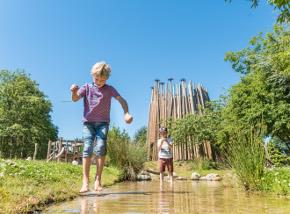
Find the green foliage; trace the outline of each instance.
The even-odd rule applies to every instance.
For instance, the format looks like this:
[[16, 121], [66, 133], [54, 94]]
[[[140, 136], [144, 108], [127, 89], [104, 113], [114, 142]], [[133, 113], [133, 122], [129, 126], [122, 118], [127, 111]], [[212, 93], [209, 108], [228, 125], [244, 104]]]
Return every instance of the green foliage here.
[[289, 145], [290, 141], [290, 52], [290, 34], [289, 27], [275, 26], [273, 32], [268, 34], [264, 37], [260, 35], [251, 40], [251, 46], [235, 53], [232, 52], [226, 53], [225, 60], [231, 62], [233, 69], [240, 73], [245, 74], [242, 78], [241, 82], [232, 87], [229, 92], [228, 102], [223, 114], [227, 124], [240, 127], [242, 129], [246, 127], [253, 127], [262, 122], [265, 126], [265, 135], [278, 138]]
[[250, 42], [250, 46], [238, 52], [230, 52], [226, 54], [225, 60], [230, 62], [234, 70], [243, 75], [240, 82], [232, 87], [229, 91], [225, 107], [222, 111], [223, 124], [221, 132], [218, 133], [219, 137], [219, 141], [224, 142], [230, 164], [235, 170], [246, 189], [261, 189], [261, 185], [268, 185], [262, 182], [264, 163], [264, 153], [262, 139], [269, 135], [273, 139], [277, 139], [285, 146], [285, 155], [282, 155], [277, 149], [277, 141], [269, 145], [268, 152], [272, 161], [278, 165], [285, 162], [287, 158], [286, 153], [289, 152], [290, 144], [290, 45], [290, 35], [289, 26], [275, 26], [273, 32], [269, 33], [264, 36], [261, 34], [253, 38]]
[[[279, 23], [285, 22], [289, 22], [290, 16], [290, 4], [289, 0], [267, 0], [268, 4], [274, 6], [274, 9], [279, 11], [279, 16], [277, 18], [277, 22], [281, 22]], [[256, 7], [258, 6], [259, 2], [259, 0], [247, 0], [253, 3], [252, 4], [251, 6], [255, 8]], [[231, 2], [233, 0], [224, 0], [227, 2]]]
[[264, 191], [268, 191], [283, 195], [289, 195], [290, 193], [290, 168], [285, 167], [283, 168], [277, 168], [267, 169], [264, 174], [260, 181], [259, 188], [260, 190]]
[[50, 113], [52, 110], [52, 106], [50, 101], [46, 99], [45, 95], [39, 90], [36, 82], [30, 79], [31, 78], [22, 71], [10, 72], [6, 70], [1, 70], [0, 73], [0, 156], [5, 157], [23, 157], [32, 156], [34, 151], [34, 145], [36, 142], [39, 146], [39, 150], [38, 154], [40, 158], [46, 155], [47, 144], [48, 140], [55, 140], [57, 137], [57, 128], [52, 123]]
[[281, 23], [284, 22], [289, 22], [290, 18], [290, 4], [289, 0], [268, 0], [269, 4], [274, 6], [274, 8], [279, 10], [280, 13], [277, 19], [277, 21]]
[[191, 170], [199, 170], [197, 171], [203, 170], [218, 169], [218, 163], [205, 159], [199, 158], [200, 159], [196, 159], [189, 162], [191, 163], [189, 163], [191, 167], [190, 166]]
[[146, 144], [147, 134], [147, 127], [143, 126], [145, 127], [142, 127], [138, 130], [136, 132], [133, 139], [134, 143], [141, 144], [139, 145], [144, 145]]
[[108, 134], [108, 149], [109, 163], [119, 168], [123, 173], [122, 179], [127, 180], [135, 180], [139, 171], [143, 168], [143, 165], [146, 160], [146, 149], [144, 144], [142, 145], [135, 143], [130, 142], [130, 137], [125, 131], [121, 132], [119, 128], [113, 127]]
[[223, 106], [222, 102], [216, 102], [208, 102], [205, 109], [203, 114], [190, 114], [185, 116], [184, 118], [178, 119], [175, 121], [170, 121], [169, 129], [175, 143], [182, 143], [189, 142], [198, 144], [203, 142], [208, 141], [213, 145], [219, 146], [218, 133], [221, 129], [222, 121], [221, 113]]
[[284, 166], [290, 163], [290, 156], [288, 155], [283, 151], [281, 151], [277, 144], [274, 143], [276, 142], [270, 141], [267, 145], [267, 151], [269, 155], [269, 159], [273, 162], [275, 166], [279, 167]]

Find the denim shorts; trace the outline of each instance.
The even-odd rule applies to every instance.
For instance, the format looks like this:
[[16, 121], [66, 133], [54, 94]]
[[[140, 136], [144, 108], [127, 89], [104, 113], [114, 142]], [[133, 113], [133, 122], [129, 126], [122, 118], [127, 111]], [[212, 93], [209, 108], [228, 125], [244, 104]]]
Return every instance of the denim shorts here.
[[109, 126], [109, 124], [105, 122], [85, 122], [83, 126], [83, 140], [84, 142], [83, 157], [91, 157], [93, 153], [97, 156], [105, 156], [107, 152], [107, 137]]

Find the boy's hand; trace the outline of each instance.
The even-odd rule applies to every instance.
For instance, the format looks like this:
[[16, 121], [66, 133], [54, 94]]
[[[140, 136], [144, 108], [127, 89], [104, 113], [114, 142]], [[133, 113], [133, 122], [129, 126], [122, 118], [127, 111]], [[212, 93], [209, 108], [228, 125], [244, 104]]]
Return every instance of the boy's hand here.
[[125, 122], [129, 124], [133, 121], [133, 117], [128, 113], [125, 113], [124, 118]]
[[76, 93], [79, 88], [79, 86], [75, 84], [72, 84], [70, 88], [71, 92], [75, 93], [75, 91]]

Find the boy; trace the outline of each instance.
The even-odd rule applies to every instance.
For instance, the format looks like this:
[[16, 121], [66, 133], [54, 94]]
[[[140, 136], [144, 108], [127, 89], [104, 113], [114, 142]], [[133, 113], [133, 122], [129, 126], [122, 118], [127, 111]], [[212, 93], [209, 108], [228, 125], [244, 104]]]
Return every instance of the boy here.
[[167, 167], [170, 178], [170, 181], [173, 182], [173, 161], [172, 146], [172, 142], [170, 138], [168, 136], [167, 128], [165, 127], [161, 127], [159, 130], [161, 138], [157, 140], [159, 141], [157, 142], [158, 154], [159, 161], [160, 175], [160, 184], [161, 186], [163, 182], [164, 172], [166, 167]]
[[83, 138], [84, 142], [83, 161], [83, 184], [80, 190], [80, 193], [89, 192], [89, 174], [91, 161], [91, 157], [93, 153], [97, 156], [96, 163], [97, 170], [95, 180], [94, 187], [95, 191], [102, 191], [101, 179], [106, 153], [106, 143], [110, 119], [111, 98], [113, 97], [119, 101], [124, 111], [124, 121], [129, 124], [132, 122], [133, 118], [129, 113], [128, 109], [128, 105], [125, 99], [121, 97], [115, 88], [106, 84], [111, 72], [110, 66], [104, 62], [99, 62], [92, 66], [91, 73], [93, 80], [91, 84], [86, 84], [79, 88], [75, 83], [70, 87], [72, 99], [75, 102], [83, 98], [84, 103], [83, 124]]

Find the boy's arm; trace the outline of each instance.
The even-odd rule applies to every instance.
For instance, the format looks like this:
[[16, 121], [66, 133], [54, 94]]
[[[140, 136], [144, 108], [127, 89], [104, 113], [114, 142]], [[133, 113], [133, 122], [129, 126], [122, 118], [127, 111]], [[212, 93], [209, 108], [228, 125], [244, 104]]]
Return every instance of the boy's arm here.
[[124, 112], [124, 118], [126, 123], [130, 124], [132, 122], [133, 118], [129, 113], [127, 101], [122, 97], [121, 96], [117, 96], [116, 99], [118, 100], [122, 107]]
[[80, 97], [82, 96], [79, 96], [77, 92], [79, 88], [80, 87], [74, 84], [73, 85], [72, 84], [70, 88], [71, 92], [71, 97], [72, 101], [76, 102], [77, 101], [82, 98]]
[[160, 139], [158, 142], [158, 151], [160, 151], [162, 147], [163, 143], [165, 140], [164, 139]]
[[172, 149], [173, 145], [172, 141], [167, 139], [166, 141], [167, 145], [168, 143], [169, 149]]

